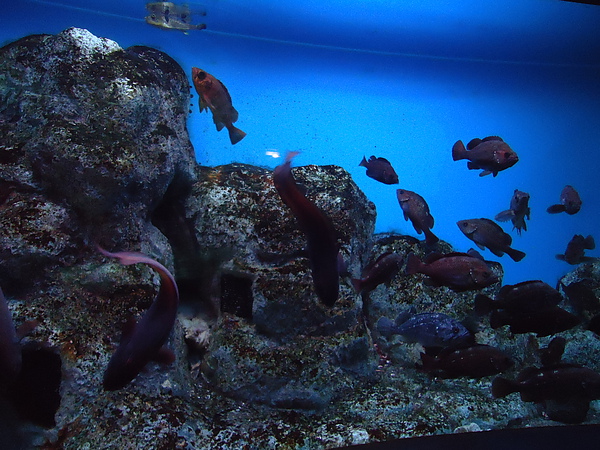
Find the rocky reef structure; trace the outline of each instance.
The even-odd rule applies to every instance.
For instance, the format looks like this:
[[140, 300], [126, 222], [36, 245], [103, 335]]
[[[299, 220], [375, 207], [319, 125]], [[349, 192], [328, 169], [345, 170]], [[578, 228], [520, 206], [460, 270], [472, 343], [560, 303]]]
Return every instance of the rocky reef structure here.
[[[180, 66], [162, 52], [144, 47], [121, 48], [114, 42], [73, 27], [57, 35], [31, 35], [0, 49], [0, 281], [16, 324], [35, 319], [37, 326], [23, 341], [24, 369], [32, 378], [1, 392], [0, 444], [2, 448], [175, 448], [329, 448], [395, 438], [473, 430], [551, 424], [531, 405], [514, 398], [491, 399], [489, 378], [436, 379], [416, 370], [420, 347], [378, 334], [375, 324], [382, 315], [391, 318], [412, 305], [419, 312], [442, 312], [461, 320], [470, 315], [475, 294], [426, 285], [422, 275], [406, 275], [402, 269], [390, 282], [360, 296], [350, 283], [367, 263], [386, 251], [424, 256], [424, 244], [412, 238], [393, 234], [373, 235], [376, 210], [343, 169], [335, 166], [294, 167], [294, 178], [306, 188], [306, 196], [333, 220], [348, 273], [341, 276], [340, 295], [332, 309], [322, 305], [314, 292], [304, 238], [273, 186], [271, 170], [239, 163], [212, 168], [197, 166], [186, 128], [190, 83]], [[102, 376], [126, 320], [147, 310], [159, 287], [158, 278], [145, 266], [121, 266], [97, 253], [97, 243], [112, 251], [143, 251], [173, 271], [181, 294], [181, 310], [168, 343], [176, 358], [171, 365], [150, 364], [131, 384], [115, 392], [102, 391]], [[505, 349], [522, 362], [534, 360], [534, 345], [528, 335], [512, 336], [503, 330], [492, 330], [483, 320], [476, 340]], [[583, 349], [593, 348], [593, 332], [576, 329], [562, 334]], [[571, 359], [595, 367], [568, 344], [566, 356]], [[593, 405], [587, 419], [598, 423], [600, 414]], [[499, 286], [494, 284], [483, 291], [493, 296]], [[447, 252], [451, 247], [442, 241], [436, 250]], [[501, 266], [492, 268], [501, 277]]]

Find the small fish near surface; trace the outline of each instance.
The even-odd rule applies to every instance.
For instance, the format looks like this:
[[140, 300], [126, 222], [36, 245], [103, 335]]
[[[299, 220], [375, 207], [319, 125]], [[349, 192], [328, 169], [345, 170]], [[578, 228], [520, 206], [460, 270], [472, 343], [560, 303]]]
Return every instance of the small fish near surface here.
[[159, 292], [156, 298], [150, 307], [137, 323], [130, 321], [123, 332], [119, 346], [111, 358], [104, 375], [103, 384], [104, 389], [109, 391], [121, 389], [131, 382], [150, 361], [168, 353], [163, 347], [169, 336], [175, 322], [179, 300], [179, 293], [175, 280], [169, 271], [163, 265], [141, 253], [123, 252], [111, 253], [98, 246], [99, 251], [105, 256], [118, 259], [121, 264], [128, 265], [142, 263], [147, 265], [157, 272], [161, 280]]
[[206, 28], [206, 24], [192, 24], [192, 17], [193, 13], [187, 5], [177, 5], [171, 2], [152, 2], [145, 4], [148, 14], [144, 20], [149, 24], [163, 29], [172, 30], [179, 30], [185, 33], [189, 30], [201, 30]]
[[234, 145], [243, 139], [247, 134], [233, 125], [238, 119], [238, 111], [233, 107], [230, 94], [224, 84], [212, 75], [196, 67], [192, 67], [192, 78], [195, 89], [199, 96], [199, 104], [200, 112], [208, 109], [212, 112], [217, 131], [221, 131], [224, 126], [228, 130], [231, 143]]
[[412, 315], [409, 313], [402, 313], [393, 321], [386, 317], [381, 317], [377, 324], [377, 328], [380, 333], [387, 337], [393, 335], [400, 335], [405, 342], [414, 343], [418, 343], [427, 348], [443, 348], [451, 346], [463, 345], [469, 343], [474, 342], [473, 334], [460, 322], [443, 313], [423, 313]]
[[421, 364], [418, 369], [443, 378], [456, 378], [460, 377], [479, 378], [487, 376], [496, 375], [510, 369], [514, 364], [513, 360], [506, 353], [499, 349], [491, 346], [480, 344], [475, 344], [467, 347], [449, 348], [443, 349], [438, 355], [432, 356], [426, 353], [421, 353]]
[[595, 249], [595, 239], [590, 235], [584, 238], [583, 235], [575, 234], [567, 245], [564, 255], [560, 254], [555, 255], [557, 259], [564, 261], [572, 265], [576, 265], [585, 262], [593, 261], [599, 259], [592, 257], [585, 257], [585, 249], [591, 250]]
[[390, 185], [399, 183], [398, 175], [397, 174], [388, 160], [382, 157], [371, 156], [368, 161], [363, 155], [363, 158], [359, 165], [360, 166], [366, 167], [366, 175], [382, 183]]
[[405, 220], [410, 220], [416, 232], [419, 234], [423, 233], [425, 235], [427, 244], [432, 245], [439, 242], [439, 238], [431, 232], [431, 229], [434, 225], [434, 218], [430, 213], [429, 206], [422, 196], [414, 192], [403, 189], [397, 189], [397, 195], [398, 201], [403, 212]]
[[307, 240], [307, 249], [310, 261], [314, 288], [319, 299], [327, 306], [332, 307], [338, 298], [339, 290], [339, 250], [336, 233], [331, 220], [316, 205], [306, 198], [297, 185], [291, 171], [291, 161], [298, 152], [292, 152], [287, 155], [285, 162], [274, 169], [273, 176], [274, 185], [282, 200], [291, 210]]
[[357, 292], [367, 293], [373, 290], [380, 284], [389, 282], [400, 269], [404, 260], [402, 256], [394, 252], [386, 252], [381, 255], [372, 263], [368, 265], [363, 271], [363, 278], [357, 279], [358, 278], [352, 279], [353, 286]]
[[478, 176], [483, 176], [491, 174], [495, 177], [501, 171], [511, 167], [519, 161], [518, 156], [499, 136], [490, 136], [483, 139], [475, 138], [468, 143], [466, 148], [461, 140], [457, 141], [452, 148], [452, 157], [454, 161], [468, 159], [467, 167], [471, 170], [484, 169]]
[[560, 363], [549, 367], [529, 367], [523, 370], [514, 381], [501, 377], [495, 378], [492, 384], [492, 397], [497, 398], [502, 398], [518, 391], [523, 402], [532, 402], [542, 405], [550, 419], [565, 423], [580, 423], [585, 420], [589, 407], [590, 401], [600, 399], [600, 374], [588, 368], [573, 364]]
[[479, 248], [484, 249], [487, 247], [493, 254], [499, 257], [506, 253], [516, 262], [521, 261], [526, 255], [525, 253], [510, 247], [512, 240], [511, 236], [504, 232], [500, 226], [491, 220], [484, 218], [476, 219], [461, 220], [457, 222], [459, 228], [467, 238], [471, 239]]
[[561, 293], [541, 280], [531, 280], [522, 282], [512, 285], [504, 285], [498, 292], [494, 300], [482, 294], [478, 294], [475, 298], [475, 311], [480, 315], [484, 315], [489, 313], [494, 310], [503, 309], [509, 310], [515, 312], [532, 312], [557, 306], [563, 299]]
[[478, 257], [465, 253], [460, 253], [459, 252], [444, 254], [430, 254], [423, 263], [413, 252], [409, 254], [407, 262], [406, 273], [411, 274], [421, 273], [429, 277], [435, 286], [446, 286], [456, 292], [461, 292], [469, 290], [479, 290], [492, 284], [498, 282], [498, 279], [486, 262]]
[[530, 219], [530, 208], [528, 204], [530, 197], [528, 193], [515, 189], [513, 196], [510, 203], [510, 208], [497, 214], [495, 217], [496, 220], [501, 222], [511, 220], [514, 229], [516, 229], [518, 234], [521, 234], [522, 230], [527, 231], [527, 226], [524, 218]]
[[580, 211], [582, 203], [582, 201], [577, 191], [570, 185], [566, 185], [561, 192], [560, 199], [560, 204], [554, 204], [547, 208], [547, 212], [551, 214], [555, 214], [565, 212], [570, 215], [573, 215]]

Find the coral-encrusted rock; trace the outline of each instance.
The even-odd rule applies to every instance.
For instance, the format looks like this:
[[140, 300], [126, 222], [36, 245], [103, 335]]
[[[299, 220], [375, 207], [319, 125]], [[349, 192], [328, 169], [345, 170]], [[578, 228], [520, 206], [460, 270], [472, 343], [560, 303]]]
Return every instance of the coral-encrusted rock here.
[[[2, 280], [18, 281], [47, 262], [49, 256], [63, 261], [79, 247], [82, 239], [126, 247], [144, 241], [154, 233], [149, 218], [171, 185], [186, 185], [193, 177], [194, 156], [185, 125], [189, 100], [189, 85], [186, 75], [174, 61], [163, 53], [144, 47], [132, 47], [124, 51], [113, 41], [96, 37], [86, 30], [71, 28], [55, 36], [45, 35], [29, 36], [0, 49], [0, 135], [0, 205], [3, 220], [12, 224], [0, 229], [2, 244]], [[20, 222], [23, 228], [23, 239], [14, 237]], [[43, 190], [45, 198], [33, 197]], [[11, 265], [5, 264], [10, 254]]]

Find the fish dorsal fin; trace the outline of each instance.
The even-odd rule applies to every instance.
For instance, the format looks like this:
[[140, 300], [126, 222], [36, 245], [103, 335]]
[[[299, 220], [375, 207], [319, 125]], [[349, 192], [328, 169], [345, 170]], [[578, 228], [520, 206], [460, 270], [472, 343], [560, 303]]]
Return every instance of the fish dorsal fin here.
[[467, 145], [467, 149], [470, 150], [471, 150], [481, 143], [483, 141], [479, 138], [473, 138]]
[[501, 137], [497, 136], [489, 136], [482, 139], [482, 142], [491, 141], [499, 141], [503, 142], [503, 140]]
[[429, 254], [423, 259], [423, 263], [430, 264], [446, 256], [445, 254], [437, 252], [433, 252]]
[[374, 155], [370, 157], [369, 161], [378, 161], [386, 163], [391, 165], [391, 164], [386, 158], [380, 157], [375, 157]]
[[469, 256], [476, 258], [477, 258], [483, 261], [484, 259], [482, 255], [476, 250], [470, 247], [466, 254]]

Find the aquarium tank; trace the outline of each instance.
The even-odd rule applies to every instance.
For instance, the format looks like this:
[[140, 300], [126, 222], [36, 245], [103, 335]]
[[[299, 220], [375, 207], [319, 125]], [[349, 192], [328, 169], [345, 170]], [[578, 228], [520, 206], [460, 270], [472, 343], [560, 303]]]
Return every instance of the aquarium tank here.
[[0, 381], [0, 448], [188, 448], [310, 449], [399, 446], [433, 437], [453, 441], [430, 441], [430, 446], [474, 446], [473, 436], [515, 447], [528, 429], [550, 448], [578, 437], [583, 442], [600, 421], [600, 275], [598, 170], [600, 166], [600, 5], [595, 1], [530, 0], [508, 1], [355, 1], [211, 0], [193, 2], [22, 0], [5, 4], [0, 37]]

